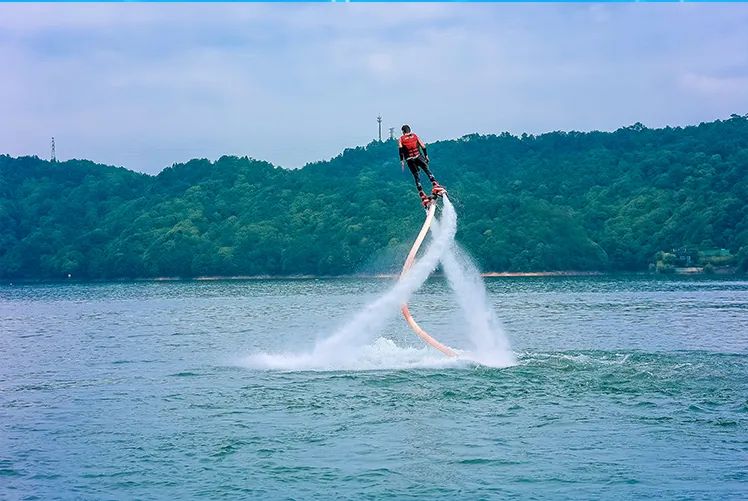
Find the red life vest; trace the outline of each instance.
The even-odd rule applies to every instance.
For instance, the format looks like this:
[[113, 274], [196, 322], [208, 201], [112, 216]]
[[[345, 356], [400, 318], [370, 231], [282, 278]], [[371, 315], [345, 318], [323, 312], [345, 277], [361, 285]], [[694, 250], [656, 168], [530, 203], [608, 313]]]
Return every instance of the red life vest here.
[[415, 133], [408, 133], [401, 136], [400, 141], [401, 146], [405, 148], [407, 152], [407, 157], [410, 158], [416, 157], [420, 154], [418, 145], [420, 141], [418, 137]]

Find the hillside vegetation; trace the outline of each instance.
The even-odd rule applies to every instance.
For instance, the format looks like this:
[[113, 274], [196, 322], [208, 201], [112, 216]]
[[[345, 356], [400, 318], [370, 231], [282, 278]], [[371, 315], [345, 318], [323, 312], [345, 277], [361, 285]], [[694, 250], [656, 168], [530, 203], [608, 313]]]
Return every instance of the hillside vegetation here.
[[[390, 141], [347, 150], [329, 161], [312, 163], [299, 170], [281, 169], [263, 161], [225, 156], [216, 161], [196, 160], [166, 168], [156, 177], [81, 160], [53, 163], [33, 157], [0, 156], [0, 278], [104, 278], [224, 275], [333, 275], [396, 270], [424, 216], [409, 173], [401, 171], [395, 143]], [[682, 128], [650, 129], [638, 124], [611, 132], [556, 132], [539, 135], [473, 135], [429, 145], [433, 170], [454, 201], [460, 218], [457, 238], [487, 271], [545, 271], [562, 270], [641, 271], [693, 256], [694, 263], [706, 256], [719, 256], [719, 263], [744, 272], [748, 267], [748, 116], [733, 115], [730, 119]]]

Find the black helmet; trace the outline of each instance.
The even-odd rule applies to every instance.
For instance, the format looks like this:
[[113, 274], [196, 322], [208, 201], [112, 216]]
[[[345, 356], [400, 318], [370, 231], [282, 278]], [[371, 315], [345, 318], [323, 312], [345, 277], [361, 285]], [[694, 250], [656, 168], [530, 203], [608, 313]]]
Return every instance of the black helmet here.
[[402, 126], [401, 129], [404, 134], [410, 133], [411, 131], [411, 129], [409, 125], [406, 124]]

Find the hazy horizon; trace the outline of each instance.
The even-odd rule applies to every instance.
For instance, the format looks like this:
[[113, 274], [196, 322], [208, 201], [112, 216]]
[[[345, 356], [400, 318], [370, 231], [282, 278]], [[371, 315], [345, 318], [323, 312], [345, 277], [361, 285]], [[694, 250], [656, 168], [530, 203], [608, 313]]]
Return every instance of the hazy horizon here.
[[[156, 175], [163, 170], [174, 165], [184, 164], [190, 161], [204, 159], [214, 162], [225, 156], [246, 157], [250, 159], [269, 163], [276, 167], [287, 169], [302, 169], [308, 165], [320, 162], [327, 162], [340, 155], [347, 149], [363, 148], [376, 141], [375, 138], [364, 144], [347, 146], [331, 156], [326, 158], [309, 160], [301, 165], [289, 167], [275, 163], [267, 159], [256, 157], [250, 153], [238, 154], [227, 152], [219, 154], [215, 157], [201, 156], [196, 156], [182, 160], [169, 163], [154, 171], [144, 171], [128, 166], [96, 161], [95, 159], [84, 157], [61, 158], [57, 155], [57, 162], [80, 160], [91, 161], [95, 163], [112, 167], [121, 167], [133, 171], [152, 175]], [[612, 133], [619, 129], [634, 125], [638, 122], [630, 124], [623, 124], [613, 129], [607, 130], [594, 129], [585, 131], [572, 129], [548, 131], [537, 133], [526, 133], [538, 136], [559, 132], [577, 132], [586, 133], [597, 132]], [[653, 129], [660, 129], [668, 127], [681, 128], [697, 126], [703, 123], [709, 123], [731, 118], [732, 113], [730, 116], [716, 118], [712, 120], [706, 120], [698, 123], [677, 125], [667, 124], [660, 127], [649, 127], [645, 122], [641, 125]], [[12, 157], [35, 156], [43, 160], [49, 160], [50, 150], [43, 154], [32, 154], [14, 155], [0, 151], [0, 155], [8, 155]], [[462, 136], [450, 138], [443, 138], [431, 143], [458, 140], [471, 132]], [[481, 135], [498, 135], [509, 131], [483, 132]], [[523, 133], [509, 133], [516, 137], [521, 137]], [[397, 152], [393, 149], [393, 158], [396, 158]], [[389, 137], [383, 137], [383, 142], [387, 141]], [[748, 116], [747, 113], [740, 116]]]

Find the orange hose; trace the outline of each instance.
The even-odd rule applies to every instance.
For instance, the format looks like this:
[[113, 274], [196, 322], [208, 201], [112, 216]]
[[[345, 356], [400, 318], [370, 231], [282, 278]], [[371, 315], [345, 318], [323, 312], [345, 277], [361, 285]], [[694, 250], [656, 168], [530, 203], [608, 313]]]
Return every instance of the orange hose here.
[[[423, 328], [421, 328], [411, 315], [407, 304], [402, 304], [401, 309], [402, 313], [406, 321], [413, 331], [425, 342], [443, 353], [449, 357], [456, 357], [457, 353], [447, 346], [441, 343], [428, 334]], [[416, 255], [425, 237], [429, 230], [433, 220], [436, 208], [436, 201], [433, 201], [428, 208], [426, 219], [407, 257], [400, 275], [400, 279], [411, 268], [415, 260]]]

